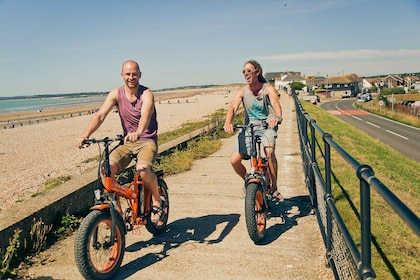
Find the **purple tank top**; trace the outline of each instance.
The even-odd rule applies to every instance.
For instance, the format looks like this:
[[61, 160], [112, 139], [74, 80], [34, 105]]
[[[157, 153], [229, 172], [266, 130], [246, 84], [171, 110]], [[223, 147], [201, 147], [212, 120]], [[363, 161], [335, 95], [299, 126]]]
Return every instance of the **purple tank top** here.
[[[141, 111], [143, 102], [141, 97], [144, 91], [149, 88], [140, 85], [138, 94], [137, 98], [134, 102], [130, 102], [126, 97], [125, 93], [124, 86], [121, 86], [118, 90], [118, 109], [121, 122], [123, 129], [124, 137], [129, 133], [136, 131], [138, 127], [139, 121], [142, 115]], [[143, 141], [150, 140], [157, 141], [157, 133], [158, 127], [155, 106], [148, 126], [141, 136], [139, 140]]]

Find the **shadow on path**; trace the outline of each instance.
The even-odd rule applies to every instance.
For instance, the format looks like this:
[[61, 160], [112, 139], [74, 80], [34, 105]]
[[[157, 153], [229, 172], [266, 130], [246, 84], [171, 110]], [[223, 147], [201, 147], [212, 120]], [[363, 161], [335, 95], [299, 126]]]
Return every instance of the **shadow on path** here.
[[[232, 214], [228, 215], [207, 215], [202, 217], [181, 219], [168, 224], [168, 230], [160, 235], [152, 238], [150, 240], [137, 242], [127, 247], [125, 251], [130, 252], [140, 251], [143, 248], [155, 245], [164, 245], [163, 249], [157, 253], [149, 253], [121, 267], [115, 279], [124, 279], [144, 268], [158, 262], [168, 256], [170, 251], [179, 247], [184, 243], [194, 241], [198, 243], [213, 244], [221, 242], [231, 231], [239, 221], [240, 214]], [[210, 236], [216, 231], [216, 226], [220, 225], [225, 224], [223, 229], [217, 237], [212, 239]]]
[[298, 196], [289, 198], [284, 200], [284, 202], [276, 204], [272, 202], [270, 205], [272, 214], [271, 217], [274, 218], [282, 218], [282, 222], [274, 225], [266, 229], [266, 231], [264, 239], [256, 245], [267, 245], [271, 243], [280, 237], [284, 233], [291, 228], [298, 224], [297, 220], [302, 217], [308, 216], [311, 212], [312, 207], [309, 195], [304, 196]]
[[[232, 230], [239, 222], [240, 214], [231, 214], [227, 215], [210, 215], [194, 218], [186, 218], [175, 221], [169, 224], [167, 231], [146, 241], [137, 242], [125, 248], [127, 252], [136, 252], [151, 246], [163, 245], [163, 249], [159, 252], [153, 253], [148, 253], [122, 266], [115, 279], [124, 279], [147, 267], [156, 263], [169, 256], [170, 251], [180, 247], [183, 243], [215, 244], [221, 242]], [[258, 245], [268, 245], [277, 239], [285, 232], [298, 224], [298, 219], [310, 215], [312, 207], [309, 196], [299, 196], [286, 199], [284, 202], [277, 204], [271, 203], [272, 218], [281, 218], [280, 222], [266, 229], [265, 237]], [[221, 233], [213, 237], [217, 226], [223, 226]]]

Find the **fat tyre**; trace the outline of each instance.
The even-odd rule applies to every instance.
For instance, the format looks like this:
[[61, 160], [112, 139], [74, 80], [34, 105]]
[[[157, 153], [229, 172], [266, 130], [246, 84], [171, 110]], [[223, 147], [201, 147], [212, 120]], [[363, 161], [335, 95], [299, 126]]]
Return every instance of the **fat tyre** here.
[[[163, 197], [165, 206], [164, 209], [165, 216], [161, 223], [159, 221], [159, 226], [155, 224], [151, 221], [151, 216], [150, 214], [147, 218], [146, 228], [151, 234], [156, 235], [162, 233], [165, 229], [167, 225], [169, 214], [169, 201], [168, 188], [164, 180], [160, 178], [158, 180], [158, 185], [160, 196]], [[150, 201], [152, 201], [151, 199], [150, 197]]]
[[110, 245], [111, 227], [111, 217], [109, 211], [102, 211], [94, 210], [85, 217], [78, 230], [76, 238], [74, 251], [75, 255], [75, 260], [79, 271], [85, 279], [110, 279], [116, 273], [120, 266], [123, 258], [125, 246], [125, 230], [121, 219], [117, 219], [115, 229], [116, 234], [113, 245]]
[[264, 201], [264, 194], [262, 188], [259, 184], [255, 183], [249, 183], [246, 188], [245, 205], [245, 215], [247, 228], [249, 236], [255, 243], [259, 243], [264, 237], [266, 226], [266, 211]]

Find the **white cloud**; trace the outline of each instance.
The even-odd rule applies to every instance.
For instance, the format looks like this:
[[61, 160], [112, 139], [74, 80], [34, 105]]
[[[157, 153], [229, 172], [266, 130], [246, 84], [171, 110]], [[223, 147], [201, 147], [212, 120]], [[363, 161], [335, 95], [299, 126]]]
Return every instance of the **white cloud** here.
[[309, 60], [313, 59], [334, 60], [340, 59], [345, 60], [352, 60], [356, 59], [361, 60], [368, 60], [382, 58], [401, 58], [405, 57], [416, 58], [420, 58], [420, 49], [409, 49], [387, 50], [365, 49], [358, 50], [345, 50], [339, 51], [317, 52], [305, 52], [299, 53], [287, 54], [268, 56], [262, 56], [257, 59], [264, 60]]

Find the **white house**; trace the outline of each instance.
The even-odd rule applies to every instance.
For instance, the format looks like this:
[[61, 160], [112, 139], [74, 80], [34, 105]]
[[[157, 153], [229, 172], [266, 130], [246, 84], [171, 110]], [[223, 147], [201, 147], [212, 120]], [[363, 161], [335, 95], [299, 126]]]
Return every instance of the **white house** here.
[[[274, 83], [275, 88], [277, 89], [281, 89], [288, 88], [290, 83], [296, 82], [300, 82], [305, 85], [306, 85], [306, 80], [302, 76], [295, 74], [294, 74], [288, 73], [290, 74], [281, 75], [280, 77], [276, 77]], [[302, 90], [306, 91], [306, 87]]]

